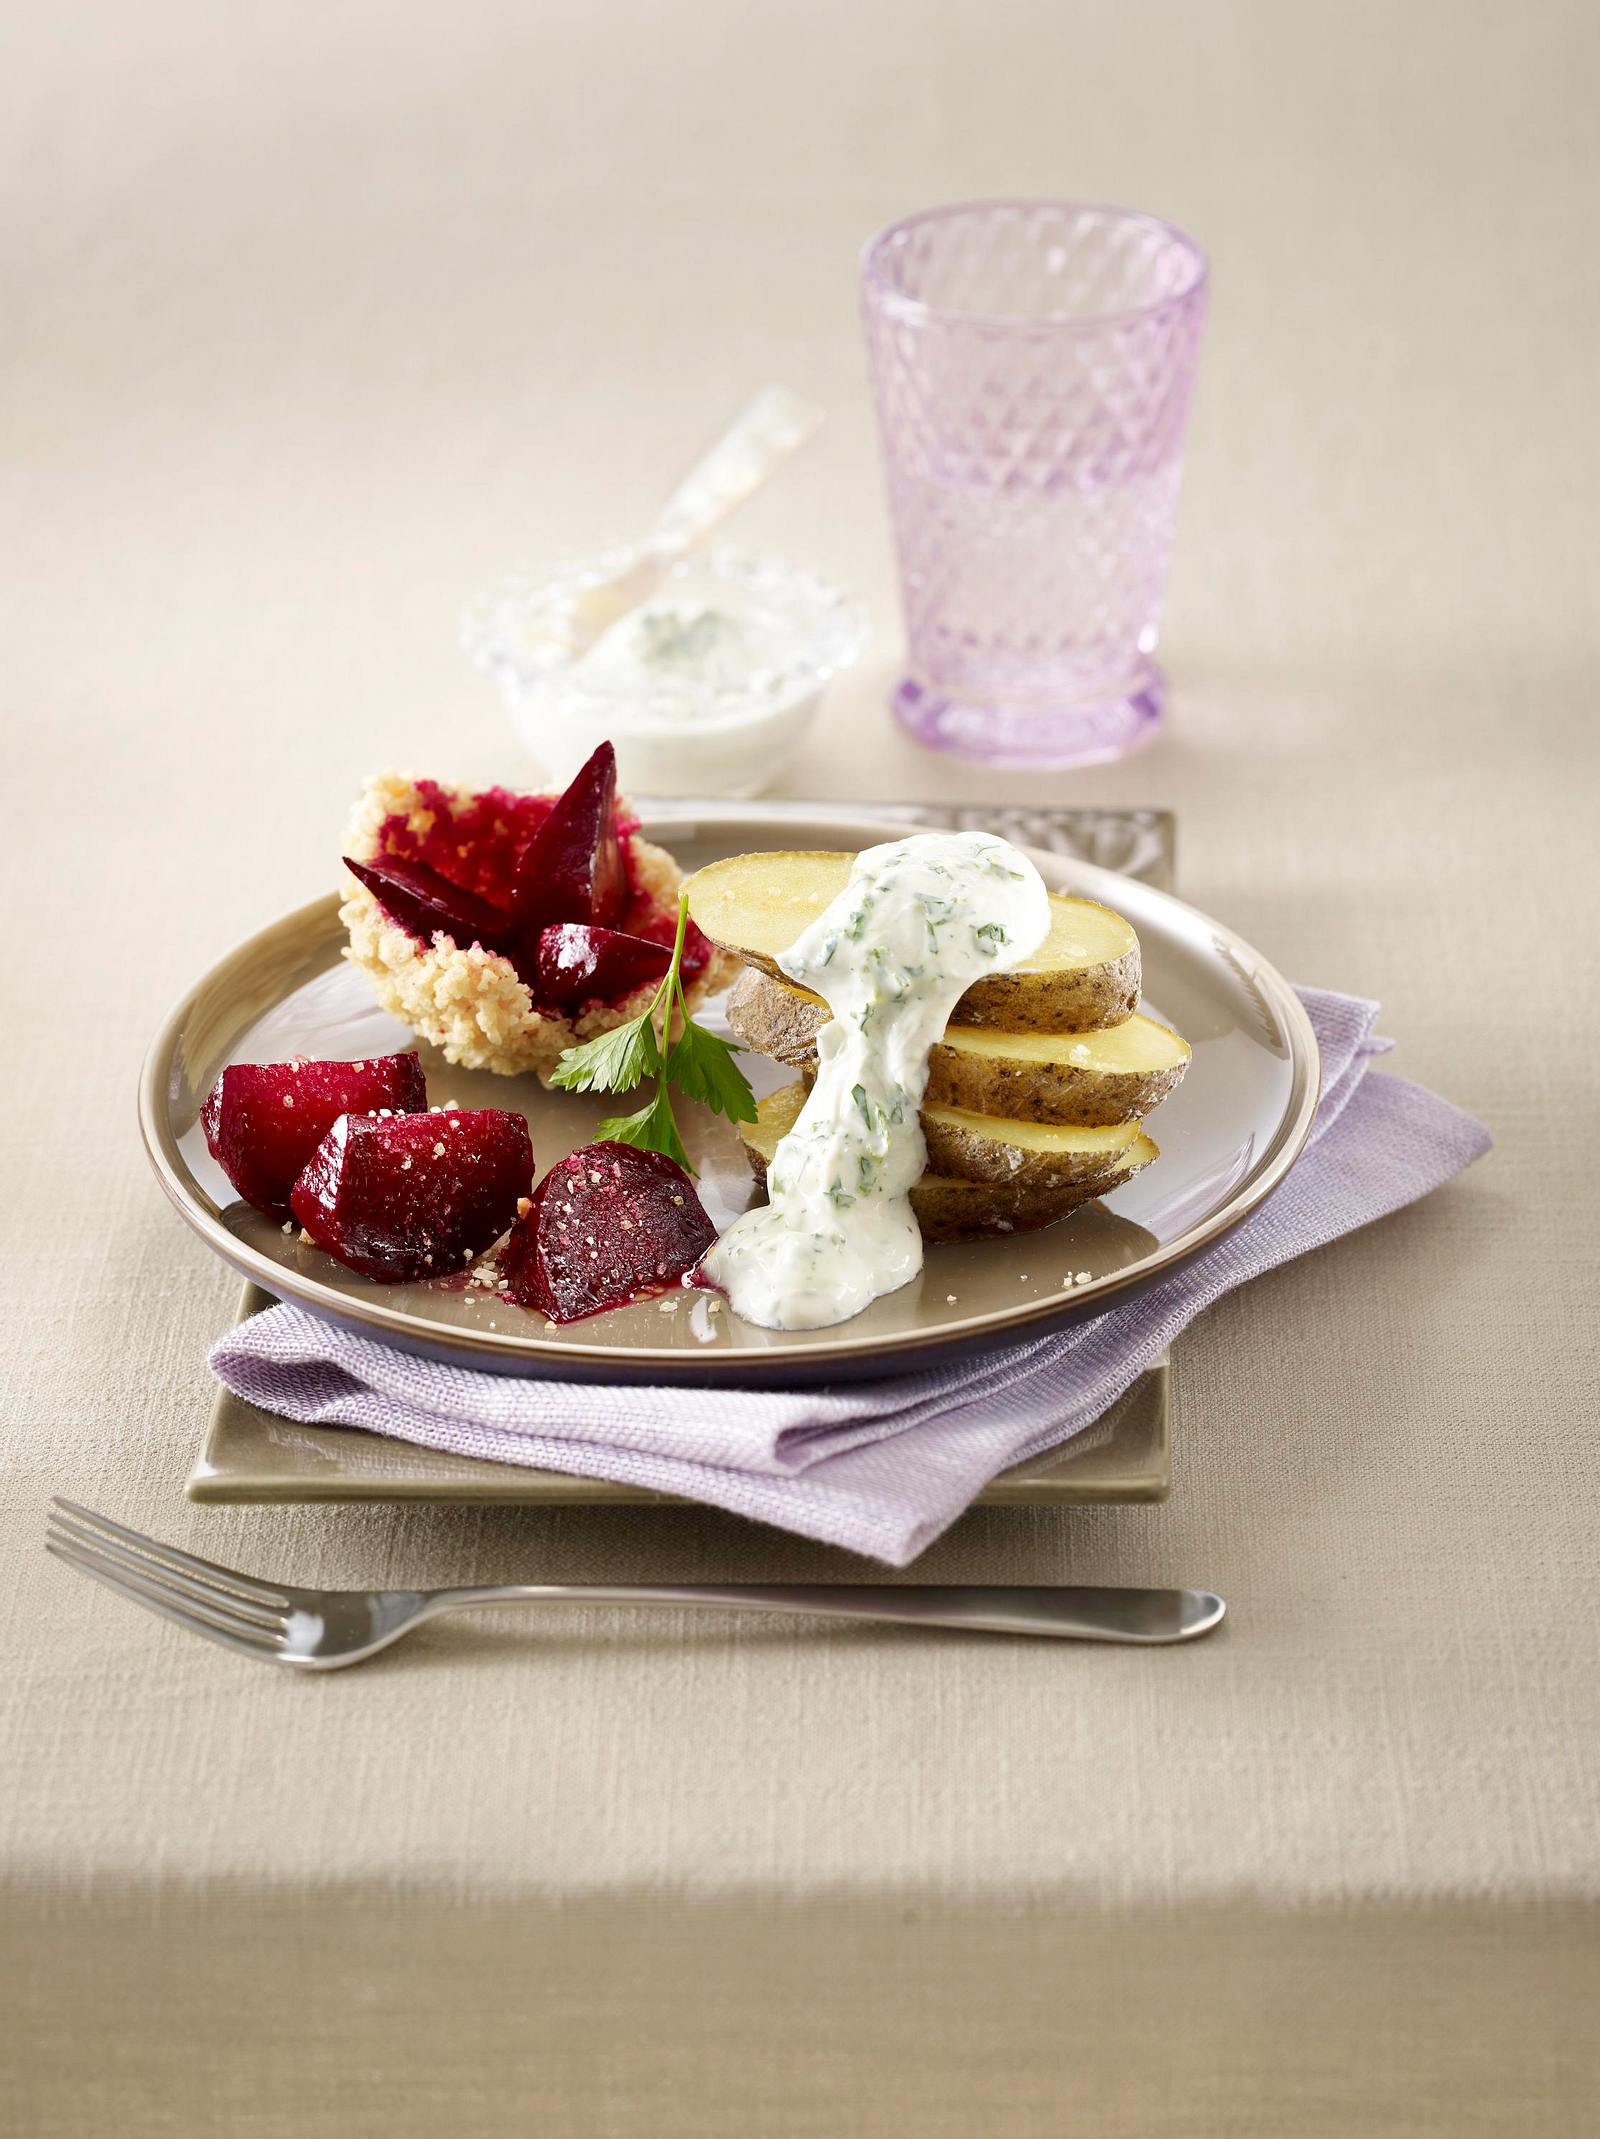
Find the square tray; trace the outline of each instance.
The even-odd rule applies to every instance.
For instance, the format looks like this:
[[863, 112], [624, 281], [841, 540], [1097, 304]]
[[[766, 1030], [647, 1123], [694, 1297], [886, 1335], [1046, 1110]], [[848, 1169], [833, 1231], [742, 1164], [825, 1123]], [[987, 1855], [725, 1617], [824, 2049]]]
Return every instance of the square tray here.
[[[300, 1425], [219, 1390], [202, 1448], [186, 1484], [190, 1499], [207, 1503], [395, 1500], [430, 1500], [504, 1504], [665, 1503], [674, 1497], [612, 1482], [463, 1458], [346, 1428]], [[981, 1503], [1063, 1505], [1164, 1500], [1170, 1488], [1172, 1370], [1169, 1355], [1144, 1374], [1106, 1415], [1065, 1444], [1002, 1472], [979, 1497]], [[1176, 828], [1170, 812], [1156, 810], [873, 807], [873, 814], [908, 825], [959, 828], [970, 825], [1000, 830], [1015, 841], [1073, 855], [1171, 889]], [[245, 1286], [239, 1320], [276, 1304], [264, 1291]], [[818, 804], [771, 804], [775, 824], [788, 812], [800, 817]]]
[[[186, 1490], [191, 1499], [205, 1503], [394, 1500], [429, 1500], [501, 1504], [664, 1503], [674, 1497], [614, 1482], [460, 1457], [349, 1428], [302, 1425], [277, 1416], [221, 1390]], [[985, 1504], [1057, 1504], [1159, 1501], [1170, 1487], [1170, 1364], [1165, 1358], [1138, 1380], [1108, 1413], [1059, 1449], [1045, 1452], [998, 1476], [979, 1497]], [[247, 1285], [240, 1319], [276, 1304], [266, 1293]]]

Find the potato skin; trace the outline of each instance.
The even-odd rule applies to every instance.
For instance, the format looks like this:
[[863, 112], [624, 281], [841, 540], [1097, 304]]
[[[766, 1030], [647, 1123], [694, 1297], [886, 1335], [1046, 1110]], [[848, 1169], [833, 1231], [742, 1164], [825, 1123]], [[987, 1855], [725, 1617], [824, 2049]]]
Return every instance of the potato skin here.
[[1116, 960], [1081, 969], [991, 974], [973, 985], [961, 998], [951, 1018], [962, 1025], [1009, 1032], [1093, 1030], [1120, 1023], [1137, 1009], [1142, 989], [1141, 958], [1136, 944]]
[[[1009, 1186], [960, 1182], [926, 1174], [910, 1191], [911, 1208], [925, 1240], [931, 1244], [967, 1242], [1043, 1229], [1093, 1200], [1098, 1191], [1087, 1187], [1041, 1194]], [[765, 1183], [767, 1156], [746, 1137], [745, 1151], [755, 1177]]]
[[777, 981], [762, 969], [747, 966], [729, 993], [724, 1006], [727, 1021], [736, 1038], [757, 1053], [795, 1067], [815, 1067], [815, 1035], [831, 1015], [825, 1003]]
[[1087, 1154], [1036, 1152], [1003, 1141], [966, 1126], [922, 1113], [928, 1172], [963, 1182], [984, 1183], [1042, 1196], [1084, 1190], [1093, 1195], [1118, 1176], [1124, 1150]]
[[[1139, 949], [1135, 945], [1118, 959], [1093, 966], [1067, 970], [991, 974], [978, 981], [961, 996], [950, 1018], [961, 1025], [1010, 1032], [1055, 1031], [1091, 1031], [1120, 1023], [1138, 1009], [1142, 979]], [[718, 944], [751, 967], [781, 981], [785, 977], [775, 959], [736, 945]]]
[[976, 1056], [936, 1044], [930, 1056], [927, 1104], [962, 1108], [972, 1112], [1058, 1126], [1105, 1127], [1142, 1119], [1171, 1094], [1185, 1073], [1186, 1061], [1156, 1072], [1097, 1071], [1066, 1064], [1008, 1063], [999, 1058]]
[[[936, 1042], [930, 1053], [926, 1104], [1040, 1123], [1091, 1127], [1111, 1126], [1142, 1118], [1167, 1098], [1182, 1080], [1187, 1060], [1163, 1070], [1146, 1072], [1083, 1069], [1067, 1063], [1027, 1063], [971, 1054]], [[828, 1015], [825, 1005], [774, 981], [763, 972], [746, 969], [725, 1003], [728, 1022], [736, 1037], [754, 1051], [807, 1072], [815, 1073], [815, 1034]]]
[[970, 1184], [949, 1182], [935, 1176], [926, 1176], [911, 1190], [910, 1203], [925, 1241], [932, 1243], [957, 1243], [1043, 1230], [1095, 1199], [1097, 1191], [1088, 1187], [1051, 1196], [1037, 1196], [996, 1187], [980, 1199]]
[[[929, 1172], [913, 1187], [909, 1201], [927, 1242], [960, 1242], [1039, 1230], [1130, 1180], [1160, 1154], [1151, 1139], [1142, 1135], [1128, 1151], [1118, 1154], [1113, 1170], [1096, 1181], [1042, 1188], [1023, 1181], [968, 1181]], [[757, 1179], [764, 1183], [769, 1152], [793, 1122], [801, 1101], [799, 1087], [789, 1086], [763, 1100], [757, 1123], [741, 1125], [740, 1132], [748, 1162]]]

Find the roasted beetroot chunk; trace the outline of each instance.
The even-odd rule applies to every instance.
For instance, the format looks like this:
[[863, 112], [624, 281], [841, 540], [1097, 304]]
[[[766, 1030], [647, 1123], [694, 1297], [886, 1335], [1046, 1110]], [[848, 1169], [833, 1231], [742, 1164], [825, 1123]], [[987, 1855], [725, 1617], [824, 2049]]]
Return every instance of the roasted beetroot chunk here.
[[670, 965], [670, 945], [584, 922], [568, 921], [548, 926], [518, 948], [510, 918], [502, 908], [451, 882], [427, 864], [398, 857], [366, 864], [344, 856], [344, 864], [395, 921], [426, 946], [440, 931], [462, 949], [477, 944], [512, 958], [536, 1005], [568, 1008], [584, 1002], [616, 1003], [648, 981], [658, 981]]
[[337, 1118], [385, 1109], [416, 1115], [427, 1107], [424, 1074], [417, 1054], [410, 1052], [357, 1061], [300, 1060], [275, 1064], [234, 1064], [223, 1071], [203, 1104], [201, 1119], [208, 1148], [241, 1198], [275, 1216], [287, 1213], [293, 1184]]
[[621, 1002], [644, 984], [659, 982], [671, 963], [670, 946], [602, 927], [570, 922], [546, 928], [539, 935], [535, 975], [530, 983], [535, 1001], [565, 1008], [595, 1001], [611, 1004]]
[[[713, 955], [713, 946], [694, 921], [690, 918], [686, 923], [681, 964], [681, 974], [686, 987], [702, 973]], [[630, 916], [631, 930], [644, 940], [661, 943], [669, 953], [676, 936], [677, 914], [675, 909], [661, 910], [637, 920]]]
[[518, 865], [512, 905], [518, 943], [526, 960], [536, 955], [536, 939], [547, 926], [569, 920], [612, 928], [620, 919], [629, 901], [629, 887], [615, 807], [616, 765], [613, 745], [603, 741], [554, 804], [525, 849]]
[[450, 1110], [392, 1117], [347, 1115], [334, 1124], [305, 1167], [292, 1193], [292, 1212], [316, 1244], [350, 1268], [382, 1282], [418, 1280], [455, 1273], [505, 1232], [532, 1183], [533, 1153], [526, 1119], [507, 1110]]
[[626, 1304], [641, 1294], [677, 1284], [695, 1267], [717, 1236], [688, 1175], [665, 1155], [604, 1140], [582, 1148], [550, 1169], [499, 1255], [499, 1268], [509, 1298], [562, 1324]]
[[390, 917], [425, 945], [431, 944], [436, 933], [442, 932], [464, 950], [477, 943], [493, 951], [508, 947], [513, 934], [508, 914], [491, 902], [450, 882], [427, 863], [395, 857], [362, 864], [346, 856], [343, 865], [370, 891]]

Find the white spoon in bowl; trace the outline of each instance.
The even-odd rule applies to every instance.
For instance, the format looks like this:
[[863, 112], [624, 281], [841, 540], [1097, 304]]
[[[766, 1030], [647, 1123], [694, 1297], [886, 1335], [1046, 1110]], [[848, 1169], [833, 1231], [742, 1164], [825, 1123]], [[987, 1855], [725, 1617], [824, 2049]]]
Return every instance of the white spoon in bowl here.
[[669, 497], [648, 537], [608, 578], [583, 587], [575, 597], [570, 617], [576, 655], [623, 615], [643, 604], [659, 589], [672, 565], [700, 542], [763, 483], [788, 456], [815, 434], [824, 419], [823, 409], [790, 389], [772, 384], [759, 392], [728, 430], [693, 467]]

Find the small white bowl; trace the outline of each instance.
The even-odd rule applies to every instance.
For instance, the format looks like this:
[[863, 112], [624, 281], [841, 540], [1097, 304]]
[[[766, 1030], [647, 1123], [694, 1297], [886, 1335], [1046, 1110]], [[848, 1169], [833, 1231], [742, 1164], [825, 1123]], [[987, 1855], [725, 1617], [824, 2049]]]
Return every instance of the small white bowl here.
[[867, 639], [865, 616], [835, 588], [778, 560], [717, 549], [681, 560], [669, 573], [660, 595], [730, 610], [784, 643], [770, 661], [730, 683], [689, 675], [654, 683], [587, 672], [573, 648], [575, 603], [585, 588], [609, 579], [637, 553], [613, 552], [560, 566], [539, 582], [520, 575], [490, 590], [463, 619], [463, 641], [476, 666], [499, 681], [518, 735], [555, 781], [567, 782], [602, 739], [616, 746], [620, 785], [629, 796], [743, 798], [772, 786], [813, 720], [828, 680], [860, 658]]

